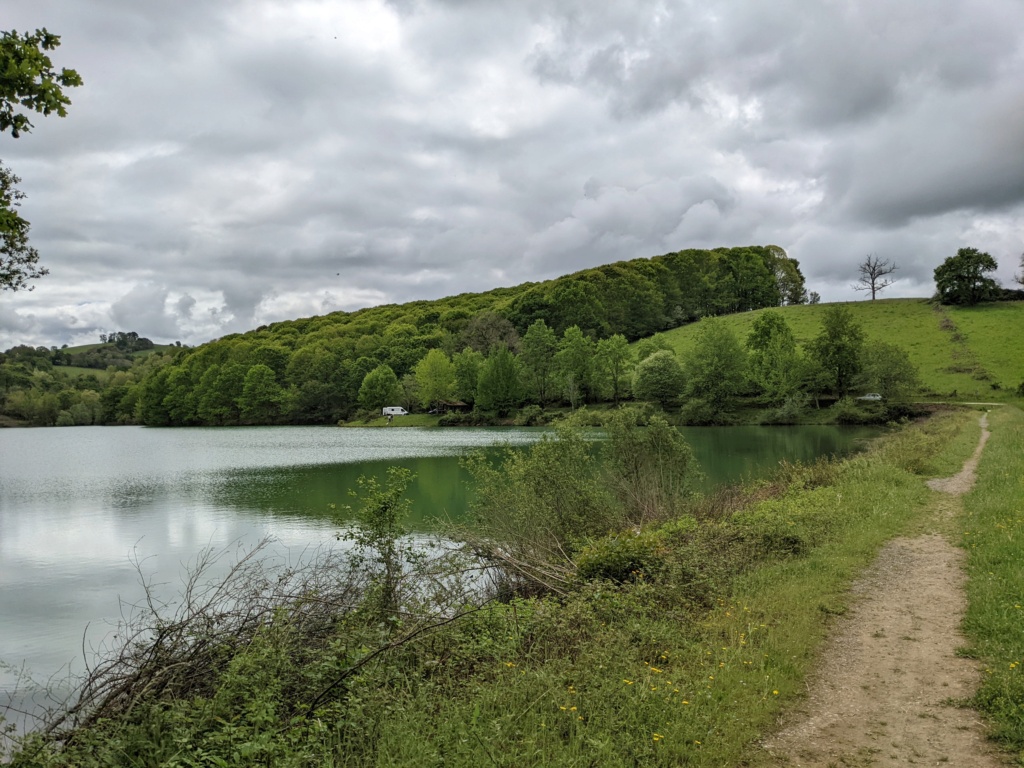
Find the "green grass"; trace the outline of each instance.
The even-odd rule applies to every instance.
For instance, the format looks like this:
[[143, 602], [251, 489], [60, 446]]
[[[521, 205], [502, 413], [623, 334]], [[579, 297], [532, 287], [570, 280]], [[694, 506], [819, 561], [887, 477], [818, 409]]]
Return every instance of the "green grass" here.
[[[962, 400], [1005, 401], [1013, 399], [1013, 391], [1024, 379], [1024, 358], [1019, 351], [1020, 339], [1024, 338], [1024, 302], [1008, 302], [969, 308], [936, 307], [924, 299], [887, 299], [844, 304], [864, 329], [867, 339], [892, 342], [904, 347], [919, 370], [924, 390], [943, 398], [955, 391]], [[777, 311], [787, 320], [799, 342], [806, 343], [818, 334], [825, 305], [790, 306], [730, 315], [722, 318], [744, 341], [755, 319], [764, 311]], [[664, 333], [677, 353], [685, 353], [692, 347], [697, 325], [692, 324]], [[953, 331], [940, 327], [944, 316], [966, 339], [961, 344], [954, 340]], [[950, 369], [976, 367], [972, 372]], [[999, 384], [1000, 390], [992, 389], [992, 383]]]
[[386, 417], [381, 416], [365, 421], [358, 420], [340, 423], [339, 426], [346, 427], [367, 427], [384, 428], [407, 427], [434, 427], [438, 425], [439, 416], [427, 414], [409, 414], [404, 416], [396, 416], [389, 425]]
[[74, 379], [81, 375], [91, 375], [101, 382], [105, 382], [110, 378], [111, 373], [104, 369], [89, 368], [74, 366], [56, 366], [51, 370], [55, 375], [70, 379]]
[[1019, 764], [1024, 765], [1024, 412], [1017, 408], [999, 408], [989, 415], [992, 434], [982, 457], [976, 486], [964, 499], [965, 513], [962, 518], [962, 542], [968, 553], [968, 608], [964, 629], [970, 644], [967, 654], [982, 661], [984, 668], [983, 684], [974, 701], [989, 721], [995, 738], [1015, 753]]

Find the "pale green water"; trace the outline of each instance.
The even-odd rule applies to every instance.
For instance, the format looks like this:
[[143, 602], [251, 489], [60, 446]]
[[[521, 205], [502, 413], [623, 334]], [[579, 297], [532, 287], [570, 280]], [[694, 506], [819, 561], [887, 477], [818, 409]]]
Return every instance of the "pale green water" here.
[[[173, 429], [91, 428], [0, 430], [0, 660], [18, 666], [25, 664], [42, 680], [81, 654], [83, 631], [91, 644], [108, 635], [119, 617], [119, 599], [131, 603], [142, 595], [133, 559], [141, 560], [143, 572], [172, 591], [184, 567], [203, 548], [223, 549], [273, 536], [280, 556], [295, 558], [310, 547], [332, 543], [343, 523], [329, 505], [349, 503], [347, 492], [361, 474], [381, 474], [395, 463], [412, 469], [418, 476], [411, 493], [420, 529], [428, 516], [463, 514], [467, 503], [466, 473], [458, 466], [458, 455], [502, 441], [523, 446], [538, 439], [542, 430], [433, 429], [346, 429], [309, 427]], [[768, 472], [779, 460], [811, 460], [820, 455], [848, 453], [873, 430], [826, 427], [752, 428], [691, 428], [684, 431], [712, 485]], [[0, 669], [0, 710], [13, 683], [11, 674]]]

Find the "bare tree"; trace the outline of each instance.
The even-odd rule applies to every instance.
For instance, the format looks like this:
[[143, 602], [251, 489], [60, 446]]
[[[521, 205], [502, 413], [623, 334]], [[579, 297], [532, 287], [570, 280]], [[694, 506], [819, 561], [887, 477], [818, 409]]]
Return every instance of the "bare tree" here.
[[1014, 276], [1015, 281], [1024, 287], [1024, 253], [1021, 254], [1020, 260], [1021, 272]]
[[854, 290], [863, 291], [871, 290], [871, 299], [875, 300], [877, 293], [892, 284], [896, 280], [886, 278], [897, 270], [896, 264], [869, 254], [858, 266], [860, 274], [857, 283], [852, 286]]

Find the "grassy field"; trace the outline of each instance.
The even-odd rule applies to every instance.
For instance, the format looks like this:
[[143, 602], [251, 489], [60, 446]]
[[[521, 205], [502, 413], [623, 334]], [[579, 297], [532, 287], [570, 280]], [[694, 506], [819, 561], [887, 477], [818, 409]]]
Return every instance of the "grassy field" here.
[[[891, 299], [845, 303], [870, 340], [888, 341], [903, 346], [919, 369], [925, 394], [937, 399], [948, 399], [954, 391], [959, 400], [1005, 401], [1014, 399], [1014, 391], [1024, 379], [1024, 354], [1020, 352], [1024, 331], [1024, 302], [1009, 302], [970, 308], [939, 307], [923, 299]], [[776, 307], [790, 325], [799, 342], [808, 342], [819, 333], [822, 314], [828, 304]], [[692, 324], [663, 334], [678, 353], [686, 352], [692, 346], [697, 324]], [[724, 321], [744, 340], [754, 321], [765, 309], [723, 317]]]
[[105, 382], [109, 379], [111, 375], [109, 371], [101, 369], [89, 368], [74, 366], [55, 366], [52, 370], [55, 376], [60, 376], [67, 379], [74, 379], [81, 375], [91, 375], [101, 382]]
[[961, 519], [962, 544], [968, 552], [968, 613], [963, 626], [971, 645], [963, 653], [981, 660], [985, 667], [984, 682], [973, 703], [989, 718], [996, 739], [1016, 754], [1019, 764], [1024, 765], [1024, 412], [1016, 408], [999, 408], [990, 413], [992, 436], [981, 459], [978, 481], [973, 491], [964, 498], [965, 513]]

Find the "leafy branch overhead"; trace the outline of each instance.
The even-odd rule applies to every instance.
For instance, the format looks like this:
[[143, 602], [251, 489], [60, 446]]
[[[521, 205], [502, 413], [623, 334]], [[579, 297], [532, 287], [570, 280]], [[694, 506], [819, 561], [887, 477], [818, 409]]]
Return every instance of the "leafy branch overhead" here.
[[13, 137], [18, 138], [22, 132], [28, 133], [33, 126], [27, 115], [17, 108], [23, 107], [47, 116], [54, 113], [61, 117], [67, 116], [66, 107], [72, 103], [62, 89], [81, 86], [83, 80], [75, 70], [63, 68], [58, 72], [54, 70], [52, 62], [46, 52], [56, 49], [60, 44], [60, 38], [44, 29], [22, 35], [15, 31], [0, 33], [0, 132], [10, 130]]
[[[14, 138], [30, 131], [33, 126], [23, 108], [46, 115], [66, 116], [70, 100], [62, 89], [80, 86], [83, 79], [73, 70], [63, 69], [55, 71], [47, 52], [59, 47], [59, 37], [43, 29], [30, 33], [0, 32], [0, 133], [10, 131]], [[16, 188], [20, 179], [5, 166], [0, 165], [0, 290], [16, 291], [27, 287], [27, 281], [46, 275], [49, 271], [38, 265], [39, 253], [27, 243], [30, 224], [16, 210], [25, 194]]]

